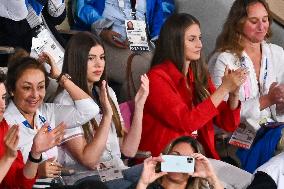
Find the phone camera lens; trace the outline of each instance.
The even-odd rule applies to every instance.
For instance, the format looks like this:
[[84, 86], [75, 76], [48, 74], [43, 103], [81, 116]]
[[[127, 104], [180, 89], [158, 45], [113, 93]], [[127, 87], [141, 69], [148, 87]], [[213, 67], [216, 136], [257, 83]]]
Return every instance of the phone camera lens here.
[[187, 160], [188, 163], [192, 163], [193, 159], [192, 157], [188, 157]]

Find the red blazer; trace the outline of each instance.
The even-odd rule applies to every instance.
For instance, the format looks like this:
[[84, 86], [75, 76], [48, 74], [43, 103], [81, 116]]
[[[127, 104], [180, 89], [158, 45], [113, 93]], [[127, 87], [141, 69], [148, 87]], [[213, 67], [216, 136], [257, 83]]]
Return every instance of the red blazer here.
[[[214, 130], [213, 123], [227, 131], [234, 131], [238, 126], [240, 122], [240, 107], [232, 111], [224, 100], [217, 108], [213, 104], [210, 98], [208, 98], [196, 106], [193, 105], [192, 98], [194, 81], [190, 78], [193, 78], [192, 73], [190, 73], [189, 79], [191, 84], [188, 89], [186, 86], [186, 77], [178, 70], [174, 64], [169, 61], [165, 61], [165, 62], [152, 68], [149, 72], [148, 75], [150, 83], [149, 95], [146, 102], [144, 110], [142, 135], [139, 149], [145, 151], [151, 151], [153, 156], [158, 156], [166, 146], [168, 144], [175, 138], [185, 135], [192, 135], [192, 132], [197, 130], [198, 134], [197, 139], [204, 147], [207, 157], [218, 159], [220, 158], [215, 149], [214, 136]], [[215, 88], [210, 78], [208, 89], [211, 94], [215, 91]]]
[[[17, 157], [11, 166], [7, 174], [0, 185], [0, 189], [4, 188], [5, 189], [31, 189], [33, 185], [35, 182], [35, 178], [33, 179], [28, 179], [23, 175], [23, 171], [24, 165], [22, 154], [19, 150], [18, 153]], [[8, 131], [9, 127], [4, 118], [0, 123], [0, 160], [3, 156], [5, 151], [4, 138], [4, 137]], [[0, 170], [1, 172], [1, 168], [0, 166]]]

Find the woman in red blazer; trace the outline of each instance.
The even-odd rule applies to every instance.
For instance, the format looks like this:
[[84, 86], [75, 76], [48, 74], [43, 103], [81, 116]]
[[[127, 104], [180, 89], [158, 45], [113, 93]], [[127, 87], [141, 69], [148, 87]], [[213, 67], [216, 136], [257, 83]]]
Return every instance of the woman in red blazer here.
[[208, 157], [219, 159], [214, 143], [214, 124], [228, 131], [234, 131], [237, 127], [240, 121], [240, 104], [238, 99], [239, 88], [245, 80], [248, 72], [242, 68], [234, 71], [226, 69], [222, 85], [216, 90], [211, 80], [204, 61], [201, 56], [201, 51], [202, 47], [200, 25], [198, 20], [191, 15], [182, 13], [183, 14], [175, 14], [168, 18], [161, 31], [157, 47], [152, 62], [152, 67], [148, 74], [150, 82], [149, 95], [144, 108], [142, 137], [139, 149], [144, 150], [151, 151], [153, 156], [157, 156], [164, 147], [173, 139], [183, 135], [188, 135], [195, 136], [205, 149], [206, 155]]

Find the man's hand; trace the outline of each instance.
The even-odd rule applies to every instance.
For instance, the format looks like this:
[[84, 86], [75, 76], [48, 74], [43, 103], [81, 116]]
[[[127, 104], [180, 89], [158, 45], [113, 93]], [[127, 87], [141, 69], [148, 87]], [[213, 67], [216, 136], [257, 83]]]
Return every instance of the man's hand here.
[[116, 47], [125, 49], [128, 48], [128, 41], [126, 40], [123, 41], [117, 40], [122, 37], [121, 36], [120, 34], [111, 30], [109, 30], [105, 29], [101, 31], [100, 36], [106, 41], [110, 44]]

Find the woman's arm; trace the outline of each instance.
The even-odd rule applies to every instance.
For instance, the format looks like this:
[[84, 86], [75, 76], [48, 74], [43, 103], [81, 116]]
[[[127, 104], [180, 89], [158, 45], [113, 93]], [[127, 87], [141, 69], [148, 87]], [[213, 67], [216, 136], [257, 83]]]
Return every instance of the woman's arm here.
[[208, 181], [210, 188], [211, 189], [224, 189], [223, 185], [222, 184], [218, 178], [211, 164], [207, 158], [201, 154], [197, 153], [195, 153], [191, 155], [195, 158], [195, 170], [193, 174], [192, 173], [192, 177], [196, 177], [205, 179]]
[[141, 137], [142, 127], [142, 122], [144, 105], [146, 100], [149, 93], [149, 80], [146, 74], [145, 74], [141, 76], [141, 85], [135, 97], [135, 108], [132, 123], [130, 129], [127, 134], [123, 139], [121, 150], [124, 155], [128, 157], [134, 157], [136, 153], [137, 152]]
[[[209, 62], [209, 70], [212, 78], [216, 87], [220, 86], [222, 82], [222, 78], [224, 75], [225, 70], [228, 65], [230, 69], [235, 69], [238, 67], [233, 63], [237, 61], [234, 55], [231, 54], [226, 52], [223, 52], [215, 58], [212, 58]], [[248, 99], [244, 99], [243, 88], [243, 86], [241, 87], [240, 98], [242, 106], [241, 109], [241, 114], [242, 120], [244, 120], [248, 118], [256, 120], [259, 120], [260, 112], [264, 108], [268, 107], [270, 103], [267, 95], [261, 96], [260, 98], [258, 97]], [[255, 107], [252, 112], [251, 107]], [[252, 69], [247, 71], [252, 72]], [[252, 90], [252, 88], [249, 89]]]
[[17, 147], [19, 140], [19, 127], [16, 125], [14, 125], [11, 129], [10, 128], [4, 138], [5, 150], [6, 150], [3, 156], [0, 160], [0, 165], [1, 169], [0, 174], [0, 184], [12, 165], [17, 156]]
[[222, 83], [210, 97], [212, 101], [216, 108], [223, 100], [229, 93], [229, 104], [231, 109], [233, 110], [237, 108], [239, 103], [238, 104], [238, 99], [235, 97], [238, 96], [240, 86], [244, 83], [247, 77], [247, 70], [244, 68], [238, 68], [237, 70], [233, 71], [228, 68], [228, 66], [226, 66], [223, 77], [222, 78]]
[[[227, 89], [221, 88], [216, 92], [208, 98], [204, 100], [196, 106], [191, 106], [192, 102], [188, 102], [188, 98], [184, 97], [183, 93], [179, 91], [178, 87], [170, 77], [165, 71], [154, 70], [150, 72], [148, 76], [150, 80], [150, 87], [149, 91], [150, 91], [145, 107], [144, 114], [153, 116], [156, 119], [163, 123], [164, 126], [174, 130], [177, 132], [187, 133], [191, 133], [203, 127], [207, 123], [215, 118], [220, 113], [217, 107], [223, 100], [225, 93], [228, 94], [229, 90]], [[183, 86], [184, 85], [181, 80], [179, 85]], [[218, 93], [222, 93], [222, 95], [218, 95]]]
[[159, 163], [163, 161], [161, 157], [160, 156], [158, 157], [150, 157], [144, 160], [144, 164], [142, 173], [140, 178], [136, 187], [136, 189], [146, 189], [148, 185], [155, 181], [157, 179], [167, 174], [166, 172], [162, 172], [156, 173], [155, 166], [156, 168], [157, 163]]
[[[12, 187], [18, 187], [26, 189], [31, 188], [35, 181], [35, 177], [37, 173], [38, 163], [28, 160], [24, 166], [23, 160], [21, 155], [19, 155], [16, 149], [19, 137], [18, 134], [19, 130], [19, 126], [15, 125], [8, 131], [7, 137], [5, 137], [6, 149], [6, 156], [10, 157], [8, 161], [3, 170], [3, 174], [5, 172], [5, 168], [11, 161], [13, 162], [11, 157], [18, 157], [13, 164], [7, 175], [5, 178], [5, 183]], [[64, 129], [66, 127], [62, 124], [54, 129], [49, 133], [47, 128], [48, 126], [47, 124], [41, 128], [38, 132], [33, 141], [31, 152], [30, 152], [32, 157], [39, 160], [42, 152], [46, 151], [54, 146], [59, 144], [63, 135]], [[0, 175], [2, 176], [2, 166]]]
[[[31, 157], [38, 160], [41, 159], [41, 154], [46, 151], [60, 144], [64, 134], [65, 124], [63, 123], [60, 124], [55, 128], [51, 131], [48, 131], [48, 123], [46, 123], [38, 132], [34, 138], [29, 157], [24, 167], [23, 172], [25, 178], [30, 179], [35, 178], [40, 163], [32, 161]], [[46, 175], [39, 175], [42, 177], [50, 177], [52, 178], [59, 175], [60, 172], [56, 170], [54, 173], [52, 169], [46, 171]]]
[[102, 154], [105, 149], [106, 144], [109, 132], [111, 126], [112, 116], [113, 112], [110, 104], [109, 101], [106, 90], [106, 82], [104, 81], [103, 80], [102, 85], [100, 92], [100, 101], [102, 106], [103, 116], [101, 121], [100, 122], [99, 126], [96, 131], [91, 142], [87, 144], [85, 137], [83, 136], [77, 137], [68, 141], [64, 144], [66, 148], [77, 161], [81, 164], [90, 169], [95, 169], [97, 164], [99, 161]]
[[87, 93], [82, 90], [82, 89], [72, 82], [72, 77], [70, 80], [66, 74], [64, 73], [62, 74], [58, 67], [56, 65], [52, 57], [47, 53], [44, 53], [39, 56], [39, 61], [41, 62], [45, 62], [50, 65], [51, 68], [50, 73], [50, 77], [53, 79], [57, 79], [59, 84], [67, 91], [73, 100], [73, 101], [78, 100], [84, 99], [91, 98]]

